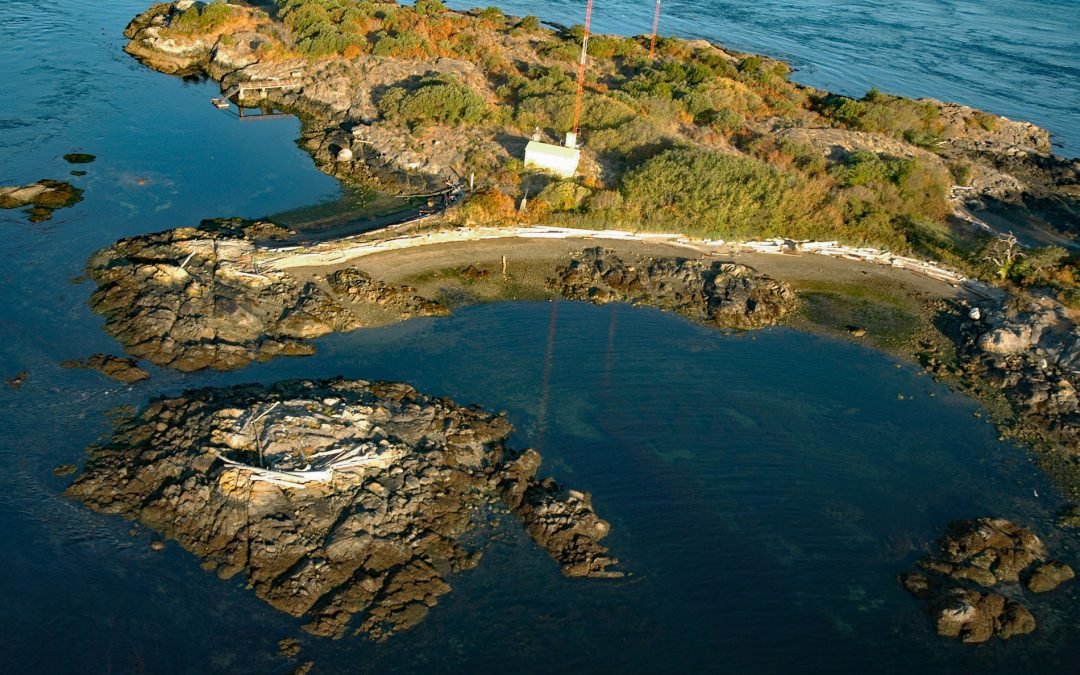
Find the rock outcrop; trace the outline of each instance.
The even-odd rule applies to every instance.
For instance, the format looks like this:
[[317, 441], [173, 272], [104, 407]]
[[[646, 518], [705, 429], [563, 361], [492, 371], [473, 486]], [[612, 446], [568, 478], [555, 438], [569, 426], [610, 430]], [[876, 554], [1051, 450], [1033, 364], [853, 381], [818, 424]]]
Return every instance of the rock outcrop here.
[[302, 355], [314, 352], [306, 340], [330, 333], [417, 316], [447, 314], [439, 304], [418, 296], [412, 289], [374, 282], [359, 270], [340, 270], [329, 280], [318, 279], [302, 281], [285, 272], [258, 266], [256, 237], [267, 238], [280, 233], [272, 222], [234, 220], [206, 221], [197, 228], [184, 228], [124, 239], [92, 256], [87, 273], [99, 286], [91, 298], [91, 307], [106, 318], [106, 331], [117, 338], [131, 355], [186, 372], [205, 368], [230, 369], [278, 355]]
[[776, 324], [796, 306], [795, 296], [788, 286], [741, 264], [670, 258], [637, 257], [626, 261], [610, 251], [598, 247], [586, 250], [574, 257], [568, 265], [559, 268], [547, 285], [565, 298], [601, 304], [615, 302], [654, 307], [679, 314], [692, 320], [722, 328], [751, 329]]
[[1001, 584], [1018, 585], [1022, 578], [1029, 591], [1037, 593], [1051, 590], [1073, 576], [1071, 568], [1060, 562], [1042, 563], [1048, 554], [1044, 543], [1031, 531], [1005, 519], [997, 518], [980, 518], [950, 523], [934, 554], [918, 562], [925, 572], [914, 572], [901, 575], [899, 580], [910, 593], [924, 602], [939, 634], [971, 643], [985, 642], [995, 636], [1004, 639], [1032, 632], [1036, 627], [1035, 617], [1022, 603], [998, 593], [985, 593], [972, 587], [972, 583], [987, 588]]
[[951, 522], [940, 542], [937, 556], [923, 561], [922, 566], [929, 571], [957, 580], [968, 580], [989, 588], [999, 582], [1014, 583], [1019, 581], [1021, 572], [1034, 563], [1046, 559], [1046, 548], [1042, 541], [1031, 531], [1007, 520], [998, 518], [979, 518], [974, 520]]
[[1075, 574], [1071, 567], [1059, 561], [1052, 561], [1035, 567], [1024, 581], [1026, 589], [1034, 593], [1042, 593], [1052, 591], [1062, 584], [1074, 578]]
[[66, 182], [48, 179], [43, 179], [34, 183], [23, 186], [0, 187], [0, 208], [9, 209], [30, 206], [27, 212], [32, 223], [51, 219], [54, 210], [71, 206], [81, 201], [84, 190], [74, 187]]
[[335, 380], [190, 391], [179, 398], [155, 400], [133, 419], [119, 424], [111, 439], [93, 450], [84, 471], [66, 492], [99, 512], [123, 514], [179, 542], [224, 578], [242, 574], [256, 594], [277, 609], [308, 620], [305, 628], [316, 635], [342, 637], [352, 628], [378, 641], [418, 624], [450, 589], [449, 577], [477, 565], [482, 551], [469, 549], [462, 537], [486, 524], [489, 505], [502, 501], [520, 517], [530, 535], [561, 564], [567, 576], [619, 576], [600, 541], [610, 529], [593, 511], [587, 494], [558, 490], [549, 479], [534, 478], [541, 458], [533, 451], [516, 454], [504, 445], [512, 427], [504, 417], [424, 395], [397, 383]]
[[1071, 312], [1056, 300], [1045, 295], [1025, 294], [1011, 297], [1005, 303], [987, 302], [979, 306], [978, 319], [957, 318], [957, 355], [968, 372], [1001, 392], [1008, 401], [1017, 417], [1035, 435], [1049, 441], [1065, 456], [1080, 456], [1080, 400], [1076, 394], [1080, 384], [1080, 330], [1071, 317]]
[[984, 593], [971, 589], [946, 586], [921, 574], [913, 573], [901, 576], [901, 580], [907, 590], [916, 597], [927, 602], [927, 610], [933, 620], [938, 634], [968, 643], [981, 643], [996, 637], [1003, 639], [1030, 633], [1036, 629], [1035, 617], [1024, 606], [997, 593]]
[[126, 358], [103, 354], [95, 354], [85, 359], [65, 361], [60, 364], [64, 368], [83, 368], [95, 370], [108, 377], [126, 384], [130, 384], [150, 378], [150, 373], [139, 367], [134, 359]]

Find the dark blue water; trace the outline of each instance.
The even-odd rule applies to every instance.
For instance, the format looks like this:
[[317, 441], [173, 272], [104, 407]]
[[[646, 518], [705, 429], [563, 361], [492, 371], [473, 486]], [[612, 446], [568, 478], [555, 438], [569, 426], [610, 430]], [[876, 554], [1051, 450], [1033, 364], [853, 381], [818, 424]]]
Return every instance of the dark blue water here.
[[971, 402], [936, 385], [914, 369], [859, 347], [781, 329], [730, 338], [653, 311], [559, 303], [548, 390], [543, 387], [551, 304], [504, 304], [462, 310], [455, 316], [323, 339], [318, 357], [280, 360], [234, 373], [183, 375], [155, 370], [151, 382], [129, 389], [89, 372], [63, 370], [59, 361], [119, 349], [85, 305], [91, 288], [72, 283], [89, 254], [122, 236], [180, 225], [217, 215], [263, 215], [339, 196], [340, 190], [293, 145], [298, 123], [289, 119], [241, 123], [209, 106], [213, 85], [189, 83], [147, 71], [122, 53], [121, 27], [146, 3], [6, 0], [0, 4], [0, 43], [9, 75], [0, 102], [0, 184], [65, 176], [61, 154], [80, 149], [100, 156], [75, 183], [88, 189], [84, 202], [34, 226], [16, 211], [0, 211], [0, 374], [31, 373], [18, 392], [0, 386], [0, 566], [2, 577], [0, 672], [128, 673], [285, 672], [287, 664], [273, 656], [279, 638], [299, 634], [298, 624], [268, 607], [233, 581], [217, 581], [174, 545], [161, 554], [148, 550], [149, 534], [128, 535], [129, 524], [93, 513], [61, 497], [68, 480], [51, 475], [54, 465], [83, 461], [83, 448], [109, 430], [105, 410], [192, 386], [340, 375], [403, 380], [431, 393], [510, 412], [520, 446], [541, 442], [546, 472], [594, 494], [597, 510], [615, 526], [609, 542], [633, 576], [617, 583], [569, 580], [507, 520], [505, 538], [488, 545], [481, 567], [453, 580], [454, 590], [419, 628], [384, 645], [306, 639], [304, 652], [326, 672], [687, 671], [772, 672], [1008, 672], [1037, 667], [1043, 672], [1073, 672], [1078, 654], [1076, 591], [1069, 588], [1033, 606], [1042, 626], [1035, 635], [977, 649], [941, 642], [895, 580], [949, 519], [991, 513], [1019, 519], [1042, 532], [1065, 561], [1078, 564], [1077, 543], [1050, 528], [1059, 499], [1020, 450], [1000, 442]]

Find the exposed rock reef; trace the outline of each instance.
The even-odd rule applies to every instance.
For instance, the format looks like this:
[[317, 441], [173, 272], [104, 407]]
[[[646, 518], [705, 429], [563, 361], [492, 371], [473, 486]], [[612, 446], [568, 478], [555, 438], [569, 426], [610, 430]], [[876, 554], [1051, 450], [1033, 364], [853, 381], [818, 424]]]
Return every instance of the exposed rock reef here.
[[550, 479], [536, 480], [540, 457], [532, 450], [517, 454], [504, 445], [512, 427], [504, 417], [428, 396], [400, 383], [333, 380], [284, 382], [267, 387], [257, 385], [190, 391], [178, 398], [155, 400], [131, 420], [118, 424], [111, 439], [93, 450], [84, 471], [66, 492], [99, 512], [122, 514], [174, 539], [225, 579], [241, 573], [257, 595], [279, 610], [308, 620], [305, 628], [316, 635], [341, 637], [351, 629], [379, 640], [418, 624], [450, 589], [449, 577], [477, 565], [482, 551], [469, 549], [462, 537], [485, 524], [485, 511], [492, 502], [504, 502], [523, 522], [529, 534], [560, 563], [566, 576], [621, 577], [600, 541], [610, 526], [596, 515], [586, 494], [559, 490]]
[[95, 354], [85, 359], [65, 361], [61, 363], [61, 367], [72, 368], [84, 368], [98, 371], [108, 377], [126, 384], [130, 384], [150, 378], [150, 373], [139, 367], [134, 359], [126, 358], [103, 354]]
[[404, 287], [394, 287], [372, 280], [359, 270], [340, 270], [328, 279], [302, 281], [285, 272], [259, 267], [254, 236], [264, 238], [280, 230], [270, 222], [234, 220], [206, 221], [197, 228], [184, 228], [124, 239], [92, 256], [87, 273], [99, 285], [91, 300], [92, 309], [106, 317], [106, 330], [120, 341], [131, 355], [186, 372], [205, 368], [232, 369], [277, 355], [304, 355], [314, 351], [305, 341], [328, 333], [417, 316], [446, 314], [446, 309]]
[[788, 286], [741, 264], [672, 258], [640, 257], [627, 261], [607, 250], [598, 247], [585, 250], [565, 266], [558, 269], [548, 286], [565, 298], [596, 303], [623, 302], [654, 307], [679, 314], [696, 321], [724, 328], [751, 329], [776, 324], [796, 306], [795, 296]]
[[43, 179], [34, 183], [24, 186], [0, 187], [0, 208], [11, 209], [26, 206], [30, 207], [27, 212], [32, 223], [51, 219], [54, 210], [71, 206], [82, 201], [83, 190], [63, 181]]
[[979, 518], [951, 523], [939, 543], [937, 553], [918, 562], [925, 572], [914, 572], [901, 575], [900, 580], [908, 591], [925, 602], [939, 634], [969, 643], [985, 642], [994, 637], [1005, 639], [1033, 632], [1036, 627], [1036, 619], [1022, 603], [997, 593], [983, 593], [970, 584], [988, 588], [1001, 584], [1018, 584], [1022, 580], [1030, 592], [1037, 593], [1050, 591], [1073, 576], [1071, 568], [1060, 561], [1046, 562], [1047, 552], [1044, 544], [1033, 532], [1010, 521], [998, 518]]

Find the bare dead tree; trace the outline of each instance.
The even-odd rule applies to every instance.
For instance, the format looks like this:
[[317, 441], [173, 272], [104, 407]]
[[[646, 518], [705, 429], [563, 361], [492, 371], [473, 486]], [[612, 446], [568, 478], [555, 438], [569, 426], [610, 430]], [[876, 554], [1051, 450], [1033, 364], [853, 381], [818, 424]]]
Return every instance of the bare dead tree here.
[[994, 265], [999, 280], [1005, 281], [1018, 260], [1025, 255], [1017, 237], [1010, 231], [1008, 234], [1000, 234], [997, 238], [988, 248], [982, 259]]

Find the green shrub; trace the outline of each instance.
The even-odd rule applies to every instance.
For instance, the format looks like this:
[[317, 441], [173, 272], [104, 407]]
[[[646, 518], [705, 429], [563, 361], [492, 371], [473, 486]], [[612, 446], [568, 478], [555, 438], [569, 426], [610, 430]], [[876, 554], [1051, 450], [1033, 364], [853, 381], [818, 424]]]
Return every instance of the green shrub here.
[[537, 16], [530, 15], [525, 17], [517, 24], [516, 28], [526, 32], [534, 32], [540, 30], [540, 22]]
[[963, 186], [970, 186], [973, 176], [973, 167], [972, 163], [965, 161], [956, 161], [948, 163], [948, 168], [952, 177], [956, 185]]
[[591, 194], [590, 190], [572, 180], [563, 180], [550, 183], [537, 195], [536, 200], [545, 204], [552, 212], [560, 212], [575, 211], [581, 208]]
[[400, 58], [419, 58], [428, 57], [434, 54], [434, 50], [428, 39], [418, 33], [411, 31], [402, 31], [393, 33], [381, 32], [376, 35], [376, 40], [372, 52], [375, 56], [380, 56]]
[[590, 38], [588, 46], [588, 53], [591, 57], [599, 59], [609, 59], [615, 57], [624, 57], [634, 52], [638, 49], [638, 44], [631, 39], [615, 36], [601, 35], [597, 35]]
[[447, 11], [447, 7], [439, 0], [416, 0], [414, 6], [416, 12], [423, 15], [430, 16], [435, 16], [444, 12]]
[[203, 6], [194, 5], [173, 19], [170, 28], [180, 33], [193, 34], [210, 32], [222, 27], [232, 15], [232, 8], [223, 0], [215, 0], [211, 3]]
[[549, 41], [540, 45], [537, 50], [540, 55], [546, 57], [563, 62], [578, 62], [580, 53], [580, 46], [572, 42], [558, 41]]
[[483, 120], [489, 108], [483, 98], [466, 85], [450, 76], [424, 80], [417, 90], [410, 92], [400, 87], [390, 88], [380, 99], [376, 107], [384, 119], [408, 125], [414, 129], [434, 123], [447, 125], [474, 124]]
[[[788, 203], [798, 192], [802, 180], [799, 176], [780, 172], [757, 160], [695, 148], [677, 148], [659, 154], [625, 176], [621, 188], [627, 210], [643, 223], [657, 225], [701, 236], [746, 237], [789, 233], [792, 204]], [[798, 206], [811, 212], [814, 205], [806, 203]]]
[[922, 147], [933, 148], [939, 143], [942, 126], [939, 119], [940, 111], [936, 104], [928, 101], [920, 101], [884, 94], [872, 88], [863, 99], [857, 101], [843, 96], [829, 95], [818, 100], [815, 105], [819, 113], [833, 121], [835, 125], [851, 129], [884, 134]]

